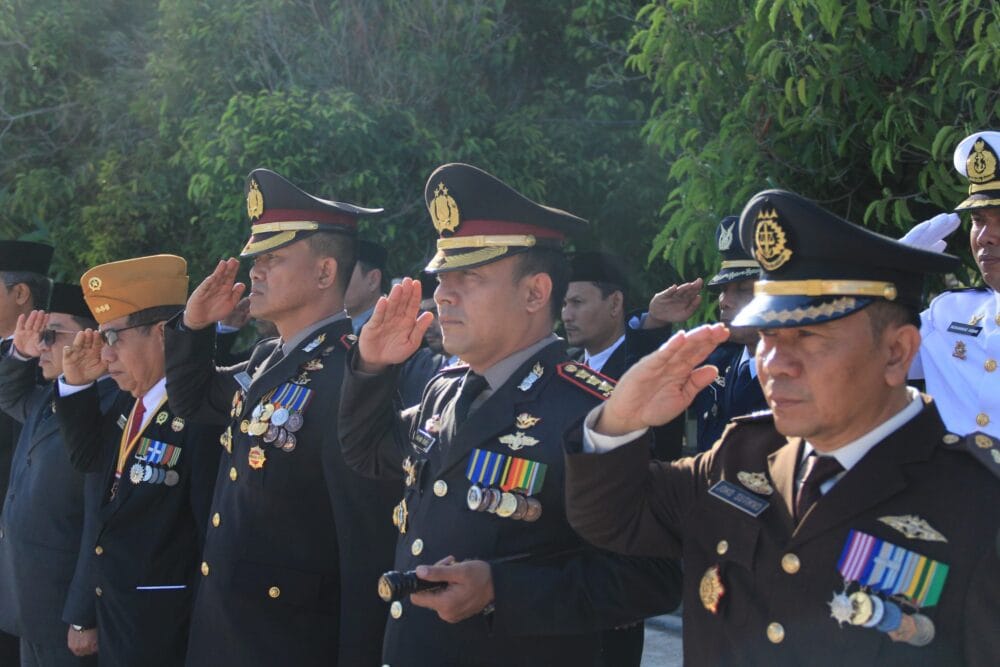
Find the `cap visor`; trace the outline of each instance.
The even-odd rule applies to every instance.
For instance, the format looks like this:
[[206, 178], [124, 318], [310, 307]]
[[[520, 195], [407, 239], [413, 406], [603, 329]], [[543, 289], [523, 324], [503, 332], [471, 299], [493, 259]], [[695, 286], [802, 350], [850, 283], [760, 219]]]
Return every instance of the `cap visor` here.
[[742, 327], [771, 328], [795, 327], [835, 320], [846, 316], [863, 308], [873, 302], [873, 298], [850, 296], [828, 296], [820, 297], [756, 295], [752, 301], [739, 312], [732, 322], [733, 326]]

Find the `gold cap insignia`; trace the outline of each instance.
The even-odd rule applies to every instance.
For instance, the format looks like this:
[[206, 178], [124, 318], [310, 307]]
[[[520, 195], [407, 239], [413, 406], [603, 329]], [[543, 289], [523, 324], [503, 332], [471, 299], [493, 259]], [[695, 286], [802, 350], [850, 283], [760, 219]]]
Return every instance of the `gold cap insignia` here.
[[785, 264], [792, 257], [792, 251], [787, 248], [787, 237], [783, 229], [778, 223], [778, 215], [776, 210], [766, 211], [762, 210], [757, 215], [755, 231], [755, 257], [766, 270], [773, 271]]
[[763, 473], [753, 473], [741, 471], [737, 476], [740, 483], [753, 492], [762, 495], [770, 495], [775, 491]]
[[93, 292], [98, 292], [101, 288], [103, 283], [100, 277], [93, 276], [88, 281], [88, 285], [89, 289]]
[[247, 194], [247, 212], [250, 219], [254, 220], [260, 217], [264, 211], [264, 200], [258, 184], [255, 179], [251, 179], [250, 188]]
[[733, 240], [735, 224], [727, 227], [725, 226], [722, 227], [718, 242], [718, 250], [722, 252], [730, 250]]
[[533, 416], [528, 413], [522, 413], [516, 416], [516, 427], [519, 429], [528, 429], [538, 424], [542, 419], [534, 416]]
[[718, 611], [719, 604], [726, 591], [722, 581], [719, 567], [713, 564], [704, 574], [700, 581], [699, 588], [699, 596], [705, 609], [715, 615]]
[[527, 435], [522, 431], [518, 431], [514, 434], [511, 434], [499, 437], [499, 442], [508, 446], [512, 451], [517, 451], [525, 447], [532, 447], [538, 444], [539, 440]]
[[935, 529], [925, 520], [915, 515], [902, 515], [900, 516], [889, 516], [879, 517], [879, 521], [900, 532], [908, 538], [936, 542], [942, 542], [947, 543], [945, 536]]
[[436, 188], [434, 194], [434, 199], [430, 202], [429, 210], [435, 229], [440, 233], [447, 231], [453, 231], [458, 228], [460, 222], [458, 206], [454, 199], [449, 195], [447, 186], [442, 182]]
[[984, 141], [980, 139], [974, 143], [973, 150], [968, 157], [966, 166], [967, 174], [969, 181], [975, 184], [985, 183], [996, 179], [997, 157], [993, 152], [988, 149]]

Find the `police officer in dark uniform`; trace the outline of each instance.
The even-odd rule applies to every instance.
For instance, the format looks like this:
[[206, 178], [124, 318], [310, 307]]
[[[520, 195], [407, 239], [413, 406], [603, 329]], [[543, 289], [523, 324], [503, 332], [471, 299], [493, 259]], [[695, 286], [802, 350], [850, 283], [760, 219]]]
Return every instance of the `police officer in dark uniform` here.
[[959, 262], [952, 256], [915, 249], [851, 224], [793, 193], [771, 190], [754, 195], [741, 215], [740, 238], [764, 269], [753, 300], [733, 322], [761, 329], [756, 364], [772, 412], [736, 419], [710, 451], [672, 464], [648, 463], [642, 450], [643, 428], [674, 416], [717, 371], [699, 364], [728, 332], [719, 324], [679, 334], [623, 377], [610, 400], [588, 415], [583, 433], [567, 438], [567, 509], [570, 522], [588, 541], [627, 553], [683, 557], [686, 573], [683, 616], [686, 665], [994, 665], [1000, 652], [1000, 562], [994, 541], [1000, 522], [1000, 445], [984, 433], [964, 437], [947, 431], [932, 399], [907, 386], [907, 371], [920, 346], [919, 319], [924, 274], [952, 270]]
[[[72, 341], [76, 331], [96, 326], [78, 284], [54, 283], [48, 313], [39, 309], [19, 318], [12, 341], [5, 342], [0, 367], [0, 408], [23, 425], [13, 462], [10, 493], [0, 523], [0, 625], [20, 637], [22, 664], [42, 667], [65, 665], [96, 665], [97, 634], [93, 568], [100, 474], [82, 474], [71, 467], [53, 408], [54, 381], [62, 371], [62, 347]], [[108, 376], [98, 382], [102, 411], [109, 408], [118, 388]], [[39, 369], [46, 381], [43, 385], [36, 382]]]
[[[186, 261], [174, 255], [158, 255], [109, 263], [92, 268], [81, 276], [84, 297], [101, 331], [79, 331], [71, 345], [64, 348], [62, 377], [58, 381], [56, 412], [71, 463], [79, 470], [101, 474], [101, 504], [97, 511], [97, 538], [86, 547], [96, 555], [96, 597], [99, 652], [101, 665], [183, 665], [209, 498], [218, 463], [217, 450], [203, 445], [216, 432], [186, 421], [169, 408], [164, 376], [163, 331], [165, 321], [179, 311], [187, 294]], [[109, 411], [102, 413], [96, 380], [108, 373], [120, 387]]]
[[[385, 615], [374, 593], [375, 579], [391, 562], [393, 532], [389, 517], [400, 483], [364, 480], [344, 465], [335, 419], [346, 353], [353, 345], [352, 325], [343, 308], [344, 290], [355, 262], [357, 219], [381, 211], [312, 197], [272, 171], [257, 168], [247, 178], [246, 195], [252, 235], [241, 253], [255, 262], [250, 270], [250, 316], [274, 322], [280, 337], [258, 342], [246, 363], [218, 369], [213, 362], [215, 322], [231, 310], [246, 288], [234, 283], [239, 261], [226, 260], [194, 291], [183, 314], [167, 330], [168, 385], [172, 406], [182, 415], [226, 425], [221, 441], [223, 453], [212, 506], [200, 586], [195, 606], [187, 665], [238, 665], [355, 666], [377, 665]], [[202, 445], [216, 449], [220, 440]]]
[[[365, 476], [404, 480], [406, 490], [393, 516], [399, 530], [395, 569], [415, 571], [424, 581], [447, 585], [392, 601], [382, 660], [392, 666], [595, 665], [601, 662], [601, 630], [672, 609], [677, 601], [679, 570], [673, 561], [625, 558], [585, 547], [564, 521], [561, 440], [563, 429], [610, 393], [614, 382], [567, 358], [564, 346], [551, 330], [566, 288], [567, 268], [560, 247], [584, 222], [568, 213], [533, 203], [491, 175], [469, 165], [452, 164], [437, 168], [426, 184], [425, 199], [439, 238], [438, 251], [426, 269], [440, 279], [435, 295], [446, 348], [470, 364], [444, 370], [429, 383], [420, 405], [401, 414], [393, 398], [399, 366], [418, 346], [433, 315], [419, 312], [421, 285], [407, 278], [378, 303], [352, 354], [341, 403], [340, 426], [346, 460]], [[383, 582], [382, 593], [393, 598], [393, 588]]]

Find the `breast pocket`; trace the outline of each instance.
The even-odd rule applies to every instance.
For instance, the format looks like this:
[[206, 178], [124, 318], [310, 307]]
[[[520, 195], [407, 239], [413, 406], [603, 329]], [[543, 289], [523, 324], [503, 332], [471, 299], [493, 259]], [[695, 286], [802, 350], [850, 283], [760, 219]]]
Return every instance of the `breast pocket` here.
[[760, 527], [753, 517], [736, 516], [724, 511], [716, 511], [701, 512], [701, 520], [693, 533], [701, 567], [696, 572], [686, 572], [687, 585], [697, 587], [697, 599], [701, 600], [705, 612], [714, 614], [733, 626], [741, 626], [745, 624], [755, 600], [760, 600], [759, 592], [755, 590], [754, 568], [757, 555]]

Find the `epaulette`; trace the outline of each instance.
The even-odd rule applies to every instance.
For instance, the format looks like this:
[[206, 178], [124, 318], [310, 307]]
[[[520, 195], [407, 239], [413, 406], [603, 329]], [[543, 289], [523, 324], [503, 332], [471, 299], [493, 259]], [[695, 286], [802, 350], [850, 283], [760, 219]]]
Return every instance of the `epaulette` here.
[[988, 291], [991, 289], [988, 285], [984, 285], [965, 287], [958, 287], [945, 290], [941, 293], [956, 293], [967, 292], [984, 291]]
[[1000, 479], [1000, 441], [982, 432], [974, 432], [964, 437], [948, 432], [943, 438], [943, 443], [946, 449], [962, 450], [971, 455]]
[[342, 336], [339, 340], [340, 344], [347, 350], [349, 351], [357, 344], [358, 338], [355, 334], [351, 333]]
[[579, 362], [564, 362], [557, 365], [557, 375], [571, 384], [603, 400], [609, 398], [616, 384], [615, 380], [598, 372]]
[[773, 421], [773, 414], [771, 410], [765, 410], [767, 409], [757, 411], [744, 415], [734, 417], [729, 421], [736, 423], [748, 423], [769, 421]]

